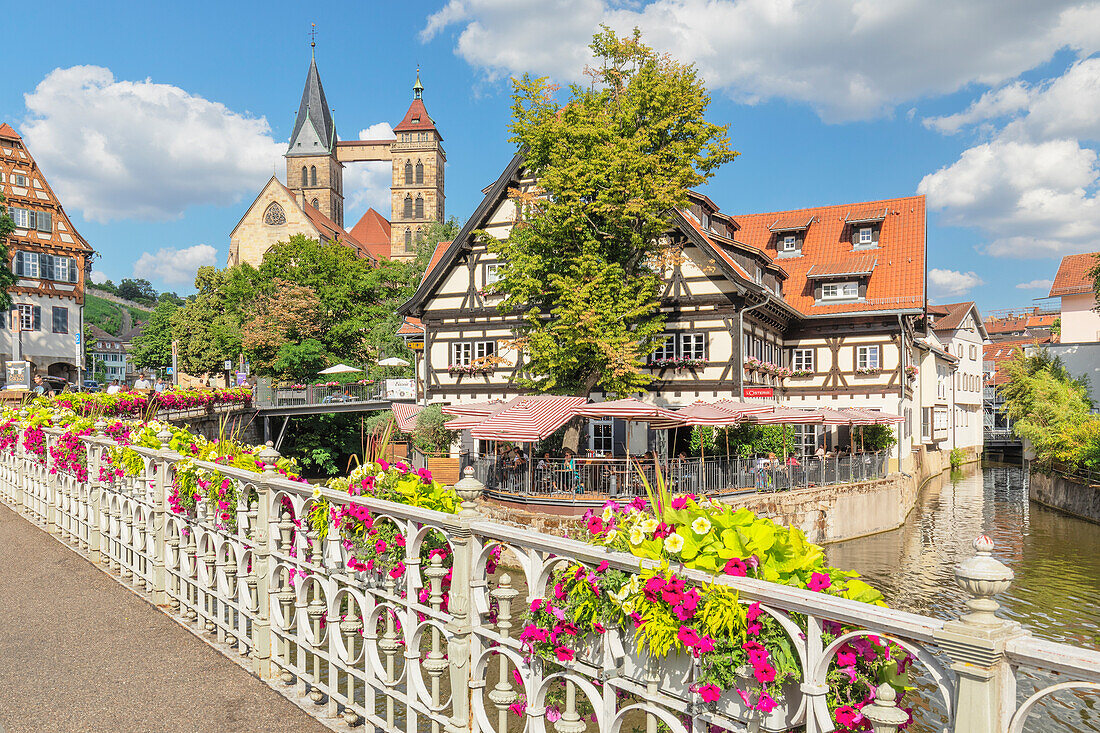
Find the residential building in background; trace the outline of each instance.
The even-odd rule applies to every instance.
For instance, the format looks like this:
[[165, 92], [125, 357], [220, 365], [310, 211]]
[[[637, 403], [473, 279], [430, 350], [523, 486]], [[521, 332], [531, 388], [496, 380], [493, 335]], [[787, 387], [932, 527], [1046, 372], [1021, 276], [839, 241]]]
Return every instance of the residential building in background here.
[[1096, 312], [1097, 300], [1094, 284], [1088, 273], [1100, 263], [1100, 252], [1065, 256], [1062, 260], [1049, 293], [1049, 298], [1060, 298], [1060, 313], [1061, 325], [1059, 342], [1067, 344], [1077, 343], [1100, 342], [1100, 313]]
[[[402, 120], [393, 128], [394, 138], [370, 140], [339, 140], [314, 57], [311, 63], [286, 154], [286, 185], [273, 175], [230, 234], [229, 266], [247, 262], [257, 266], [271, 246], [297, 233], [354, 248], [363, 257], [401, 259], [412, 259], [431, 223], [443, 221], [445, 212], [444, 171], [446, 160], [441, 134], [425, 108], [419, 70], [413, 88], [413, 98]], [[344, 165], [371, 161], [391, 161], [391, 210], [389, 220], [370, 208], [350, 230], [345, 230], [343, 176]]]
[[130, 343], [122, 337], [110, 334], [98, 327], [88, 324], [86, 332], [86, 336], [91, 342], [89, 350], [91, 357], [90, 372], [97, 379], [103, 378], [103, 383], [108, 383], [113, 380], [117, 380], [121, 383], [127, 383], [131, 375], [132, 366], [128, 356]]
[[988, 336], [976, 305], [973, 301], [943, 305], [929, 306], [928, 310], [930, 326], [945, 350], [957, 359], [950, 383], [953, 405], [949, 418], [951, 447], [973, 448], [983, 444], [983, 349]]
[[[753, 399], [804, 407], [858, 407], [884, 410], [907, 418], [898, 428], [897, 458], [905, 465], [920, 440], [921, 403], [916, 378], [917, 340], [926, 336], [925, 295], [926, 220], [924, 196], [920, 196], [748, 215], [726, 215], [707, 196], [692, 192], [687, 208], [677, 212], [668, 235], [671, 249], [663, 275], [662, 309], [667, 313], [666, 333], [647, 364], [654, 376], [646, 399], [665, 407], [686, 406], [697, 400]], [[518, 153], [498, 178], [454, 241], [439, 243], [417, 291], [400, 311], [423, 331], [423, 380], [428, 401], [459, 403], [514, 397], [518, 392], [513, 379], [525, 373], [523, 354], [511, 344], [517, 319], [497, 311], [501, 297], [492, 290], [501, 263], [473, 233], [481, 229], [498, 238], [507, 237], [517, 217], [510, 191], [529, 191], [537, 184]], [[646, 426], [633, 425], [630, 437], [620, 421], [589, 421], [589, 449], [625, 444], [646, 451]], [[802, 450], [848, 444], [846, 430], [809, 425], [796, 428]]]
[[990, 341], [1015, 341], [1033, 339], [1051, 339], [1055, 322], [1059, 315], [1057, 310], [1033, 306], [1018, 308], [987, 311], [983, 326]]
[[73, 382], [78, 381], [83, 359], [82, 334], [85, 274], [94, 251], [74, 228], [55, 194], [19, 135], [9, 124], [0, 124], [0, 188], [6, 198], [6, 206], [17, 227], [7, 242], [11, 268], [18, 280], [9, 291], [13, 302], [12, 309], [0, 332], [0, 361], [25, 360], [31, 362], [34, 373], [61, 377]]

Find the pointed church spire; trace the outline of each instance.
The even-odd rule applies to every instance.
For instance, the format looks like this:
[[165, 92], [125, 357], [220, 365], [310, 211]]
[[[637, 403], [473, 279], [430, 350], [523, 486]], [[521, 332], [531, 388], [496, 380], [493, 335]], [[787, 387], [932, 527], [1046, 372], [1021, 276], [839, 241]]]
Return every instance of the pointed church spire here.
[[[311, 60], [303, 93], [290, 141], [287, 155], [312, 155], [333, 150], [337, 139], [335, 125], [324, 93], [315, 59], [315, 40], [311, 40]], [[315, 30], [311, 30], [311, 38], [315, 38]]]
[[421, 99], [424, 87], [423, 86], [420, 79], [420, 70], [417, 66], [416, 79], [413, 89], [414, 93], [414, 99]]

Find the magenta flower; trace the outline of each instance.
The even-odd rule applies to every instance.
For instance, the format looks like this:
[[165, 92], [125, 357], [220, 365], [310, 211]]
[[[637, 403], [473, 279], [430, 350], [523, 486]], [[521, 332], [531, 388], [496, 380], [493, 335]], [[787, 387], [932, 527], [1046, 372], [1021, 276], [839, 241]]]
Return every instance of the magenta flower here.
[[723, 569], [724, 573], [732, 576], [745, 577], [747, 576], [747, 568], [743, 560], [734, 557], [727, 562]]
[[770, 713], [778, 704], [775, 700], [766, 693], [762, 693], [755, 706], [756, 710], [766, 713]]
[[715, 684], [707, 684], [698, 688], [697, 692], [705, 703], [709, 703], [716, 702], [721, 696], [721, 690]]
[[574, 651], [568, 647], [560, 646], [554, 650], [559, 662], [573, 661], [575, 657]]
[[830, 576], [822, 573], [813, 573], [807, 587], [812, 591], [821, 592], [829, 588], [832, 583]]
[[757, 665], [754, 665], [754, 675], [758, 681], [762, 684], [768, 683], [774, 681], [776, 677], [776, 671], [768, 662], [763, 662]]
[[855, 708], [849, 705], [844, 705], [837, 708], [835, 712], [836, 722], [840, 725], [846, 728], [851, 729], [861, 724], [865, 717]]
[[681, 626], [677, 634], [677, 639], [684, 645], [688, 647], [694, 647], [698, 645], [701, 639], [698, 633], [693, 629], [687, 626]]

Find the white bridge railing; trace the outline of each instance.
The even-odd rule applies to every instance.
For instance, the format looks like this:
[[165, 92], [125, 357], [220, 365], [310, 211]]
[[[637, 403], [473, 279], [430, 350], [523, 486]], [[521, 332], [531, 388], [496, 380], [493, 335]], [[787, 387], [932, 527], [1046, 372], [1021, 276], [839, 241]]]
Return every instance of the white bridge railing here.
[[[988, 554], [992, 546], [976, 542], [977, 554], [956, 571], [972, 612], [958, 620], [944, 621], [755, 580], [681, 571], [680, 577], [737, 588], [742, 603], [758, 602], [788, 631], [802, 668], [802, 682], [788, 690], [782, 705], [767, 715], [747, 711], [737, 698], [704, 705], [688, 689], [696, 672], [692, 658], [668, 658], [659, 666], [635, 655], [631, 639], [615, 628], [595, 640], [587, 654], [553, 669], [526, 658], [513, 630], [523, 607], [544, 596], [554, 568], [565, 561], [639, 572], [642, 560], [588, 544], [484, 520], [473, 502], [483, 487], [469, 477], [455, 487], [463, 501], [460, 514], [450, 515], [321, 489], [320, 494], [338, 507], [352, 502], [393, 523], [405, 538], [404, 572], [382, 578], [348, 569], [349, 552], [333, 529], [323, 541], [302, 519], [316, 499], [313, 486], [286, 480], [270, 469], [278, 455], [270, 449], [260, 455], [269, 469], [261, 475], [207, 463], [236, 487], [235, 527], [226, 530], [200, 507], [195, 518], [173, 514], [167, 503], [178, 455], [166, 450], [136, 449], [145, 464], [141, 476], [99, 480], [109, 440], [87, 438], [89, 481], [53, 473], [20, 446], [0, 458], [0, 499], [231, 654], [237, 655], [261, 678], [282, 680], [285, 694], [312, 700], [318, 717], [337, 729], [397, 731], [554, 731], [561, 733], [669, 730], [676, 733], [804, 729], [810, 733], [833, 730], [826, 677], [837, 650], [848, 639], [872, 634], [892, 640], [912, 654], [924, 675], [917, 707], [940, 710], [943, 730], [961, 733], [1018, 733], [1044, 716], [1042, 702], [1053, 695], [1100, 692], [1100, 653], [1035, 639], [1019, 626], [996, 617], [994, 595], [1007, 589], [1012, 573]], [[884, 684], [875, 702], [862, 710], [876, 731], [893, 732], [906, 718]], [[428, 565], [421, 564], [421, 547], [428, 541], [450, 549], [449, 568], [437, 552]], [[826, 620], [857, 629], [826, 645], [821, 636]], [[1033, 694], [1016, 692], [1017, 676], [1043, 680]], [[551, 719], [545, 708], [551, 689], [564, 696]], [[514, 705], [523, 694], [528, 704], [521, 710]], [[486, 561], [500, 553], [500, 568]]]

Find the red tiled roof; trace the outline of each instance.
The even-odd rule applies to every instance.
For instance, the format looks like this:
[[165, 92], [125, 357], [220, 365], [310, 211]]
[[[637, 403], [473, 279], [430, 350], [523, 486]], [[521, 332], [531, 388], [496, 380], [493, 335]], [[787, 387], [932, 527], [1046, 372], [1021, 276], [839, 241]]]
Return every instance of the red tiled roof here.
[[814, 220], [814, 215], [812, 213], [790, 216], [781, 216], [773, 221], [768, 227], [772, 232], [783, 231], [793, 231], [806, 229]]
[[1049, 297], [1055, 297], [1092, 292], [1094, 286], [1088, 275], [1089, 271], [1100, 263], [1100, 252], [1063, 256], [1056, 276], [1049, 293]]
[[852, 209], [845, 218], [847, 222], [870, 222], [881, 221], [885, 219], [888, 213], [888, 208], [881, 206]]
[[715, 242], [710, 236], [708, 232], [704, 231], [694, 217], [694, 216], [687, 212], [681, 212], [685, 221], [702, 237], [708, 240], [711, 244], [713, 248], [726, 264], [730, 266], [742, 277], [747, 281], [753, 282], [754, 280], [732, 256], [727, 250], [725, 246]]
[[[320, 211], [309, 203], [305, 202], [301, 206], [302, 210], [316, 228], [329, 239], [350, 247], [356, 250], [360, 257], [377, 261], [376, 257], [360, 242]], [[289, 196], [297, 202], [297, 195], [279, 181]]]
[[[976, 304], [972, 301], [968, 302], [949, 304], [934, 307], [942, 312], [942, 316], [936, 318], [933, 322], [932, 330], [939, 331], [955, 330], [958, 327], [966, 315]], [[933, 307], [929, 307], [928, 312], [933, 314], [937, 314]]]
[[1018, 315], [1020, 316], [990, 317], [984, 323], [987, 333], [994, 334], [1007, 333], [1025, 330], [1030, 316], [1026, 315]]
[[1050, 343], [1050, 337], [1002, 341], [986, 344], [983, 348], [983, 360], [987, 362], [993, 362], [994, 368], [994, 375], [992, 379], [987, 379], [985, 383], [992, 386], [998, 386], [1009, 381], [1008, 376], [1001, 371], [1004, 363], [1011, 358], [1016, 349], [1029, 345], [1045, 343]]
[[425, 270], [422, 280], [427, 278], [441, 261], [445, 252], [452, 242], [450, 241], [440, 241], [437, 245]]
[[390, 258], [391, 248], [391, 227], [388, 221], [372, 208], [369, 208], [351, 230], [350, 234], [377, 259]]
[[0, 124], [0, 137], [18, 139], [16, 140], [21, 140], [20, 136], [8, 123]]
[[[784, 288], [784, 300], [797, 310], [807, 315], [924, 308], [926, 221], [924, 196], [913, 196], [887, 200], [811, 208], [794, 211], [733, 216], [741, 225], [737, 240], [775, 257], [777, 251], [776, 237], [769, 227], [778, 221], [815, 218], [815, 224], [807, 230], [801, 256], [781, 259], [782, 265], [789, 276]], [[881, 227], [879, 245], [872, 253], [878, 258], [874, 273], [869, 277], [866, 302], [815, 305], [812, 283], [807, 275], [813, 266], [853, 255], [849, 226], [845, 219], [850, 211], [880, 208], [890, 210]]]
[[424, 327], [422, 321], [418, 318], [410, 316], [406, 316], [400, 328], [395, 333], [400, 336], [411, 335], [420, 335], [424, 333]]
[[411, 104], [403, 119], [398, 125], [393, 128], [393, 132], [424, 131], [436, 131], [434, 122], [428, 114], [422, 99], [414, 99]]
[[847, 275], [869, 275], [873, 272], [878, 258], [875, 252], [866, 252], [853, 255], [836, 257], [813, 265], [806, 273], [808, 279]]

